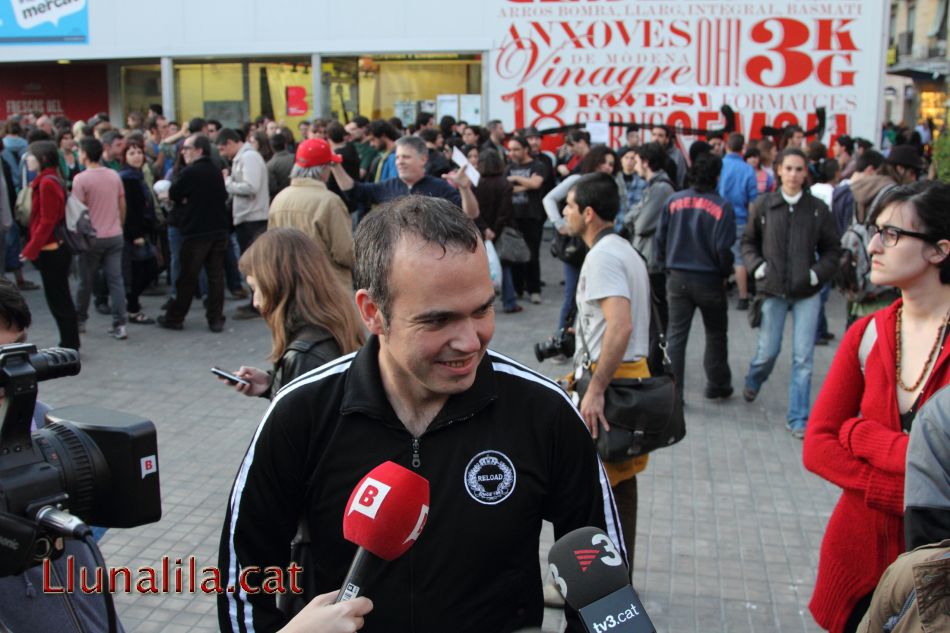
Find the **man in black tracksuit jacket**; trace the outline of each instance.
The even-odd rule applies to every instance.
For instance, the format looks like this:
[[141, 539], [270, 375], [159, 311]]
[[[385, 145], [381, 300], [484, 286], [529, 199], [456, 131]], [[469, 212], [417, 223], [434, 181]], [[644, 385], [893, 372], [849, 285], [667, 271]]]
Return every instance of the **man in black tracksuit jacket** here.
[[[362, 222], [356, 236], [357, 305], [372, 336], [363, 349], [301, 376], [280, 391], [257, 430], [235, 481], [223, 530], [219, 560], [223, 580], [232, 585], [247, 566], [289, 566], [290, 542], [302, 517], [308, 518], [312, 555], [303, 565], [312, 565], [317, 586], [305, 587], [308, 597], [339, 588], [357, 548], [342, 537], [343, 510], [352, 490], [367, 472], [388, 459], [425, 476], [431, 486], [427, 524], [412, 549], [384, 567], [381, 576], [366, 588], [375, 608], [367, 617], [363, 632], [494, 633], [541, 626], [543, 614], [541, 574], [538, 552], [542, 518], [553, 522], [556, 537], [588, 524], [604, 529], [623, 556], [622, 539], [611, 493], [584, 422], [563, 391], [553, 382], [486, 347], [493, 331], [493, 292], [477, 227], [457, 207], [440, 199], [412, 195], [382, 206]], [[272, 596], [241, 592], [219, 596], [219, 620], [222, 631], [276, 631], [287, 621]], [[261, 584], [261, 574], [250, 574], [251, 586]]]
[[730, 397], [733, 392], [728, 356], [728, 307], [725, 283], [732, 271], [733, 259], [732, 249], [736, 236], [735, 214], [731, 203], [717, 194], [716, 187], [722, 168], [722, 159], [710, 153], [698, 155], [689, 171], [690, 189], [672, 195], [661, 212], [655, 239], [657, 262], [667, 271], [666, 290], [669, 312], [668, 335], [668, 350], [676, 381], [677, 395], [683, 399], [686, 345], [694, 312], [698, 308], [702, 315], [706, 339], [704, 366], [706, 377], [705, 397], [711, 399]]

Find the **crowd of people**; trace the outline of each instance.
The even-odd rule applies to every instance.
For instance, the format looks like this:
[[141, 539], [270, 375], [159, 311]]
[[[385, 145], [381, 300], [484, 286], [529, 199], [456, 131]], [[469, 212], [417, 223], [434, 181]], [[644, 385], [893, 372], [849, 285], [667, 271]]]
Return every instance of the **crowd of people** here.
[[[881, 145], [840, 134], [828, 147], [791, 125], [778, 136], [751, 141], [739, 133], [711, 134], [688, 145], [668, 126], [629, 126], [619, 149], [593, 143], [584, 129], [570, 130], [558, 150], [549, 152], [538, 128], [507, 131], [499, 120], [480, 126], [422, 113], [407, 127], [399, 120], [304, 121], [295, 132], [264, 116], [237, 129], [197, 117], [181, 127], [156, 108], [115, 125], [104, 114], [76, 123], [43, 115], [10, 118], [4, 127], [0, 214], [7, 268], [23, 291], [22, 261], [34, 261], [63, 346], [78, 349], [89, 324], [89, 303], [111, 318], [111, 336], [125, 340], [132, 324], [182, 330], [194, 299], [201, 299], [210, 332], [224, 331], [226, 291], [242, 302], [231, 318], [263, 318], [272, 335], [272, 371], [242, 365], [236, 391], [273, 400], [236, 478], [221, 543], [220, 569], [287, 564], [290, 540], [306, 525], [318, 569], [310, 596], [338, 587], [351, 551], [342, 546], [338, 516], [354, 483], [377, 462], [397, 457], [425, 475], [467, 463], [500, 471], [491, 490], [466, 475], [467, 496], [435, 485], [440, 504], [416, 550], [443, 563], [430, 571], [401, 567], [383, 583], [374, 607], [399, 628], [439, 626], [412, 605], [436, 599], [449, 611], [470, 613], [479, 630], [509, 630], [539, 624], [541, 603], [558, 604], [558, 590], [535, 581], [538, 519], [552, 520], [557, 536], [587, 524], [604, 528], [632, 570], [637, 516], [637, 475], [648, 466], [648, 454], [601, 466], [589, 439], [611, 430], [604, 403], [611, 379], [655, 376], [669, 357], [678, 399], [685, 400], [685, 357], [692, 320], [698, 308], [705, 328], [705, 399], [726, 399], [735, 393], [728, 345], [730, 297], [758, 331], [757, 348], [740, 387], [743, 400], [753, 403], [774, 370], [791, 313], [792, 365], [785, 428], [802, 440], [804, 466], [843, 490], [824, 537], [811, 611], [819, 625], [834, 633], [854, 632], [885, 611], [873, 590], [903, 549], [950, 538], [947, 506], [904, 515], [904, 485], [914, 420], [950, 396], [940, 390], [950, 379], [950, 219], [950, 186], [926, 178], [929, 147], [917, 129]], [[504, 313], [517, 314], [546, 300], [562, 304], [554, 330], [577, 337], [577, 344], [556, 349], [550, 360], [573, 368], [559, 385], [488, 349], [497, 293]], [[221, 630], [275, 630], [289, 619], [270, 596], [239, 592], [219, 598]], [[811, 392], [814, 347], [834, 340], [824, 308], [835, 287], [846, 294], [848, 328], [813, 408]], [[86, 205], [95, 234], [84, 252], [71, 252], [61, 229], [70, 197]], [[554, 297], [541, 275], [542, 242], [551, 225], [551, 253], [564, 263], [563, 297]], [[139, 297], [163, 290], [163, 272], [170, 294], [157, 319], [144, 314]], [[594, 371], [583, 393], [574, 393], [581, 368]], [[487, 575], [503, 579], [490, 589], [470, 581]], [[68, 281], [74, 265], [80, 281], [74, 298]], [[504, 578], [497, 566], [499, 543], [507, 558]], [[499, 275], [493, 280], [485, 261], [495, 258]], [[457, 149], [468, 164], [452, 162]], [[458, 541], [464, 552], [444, 551]]]

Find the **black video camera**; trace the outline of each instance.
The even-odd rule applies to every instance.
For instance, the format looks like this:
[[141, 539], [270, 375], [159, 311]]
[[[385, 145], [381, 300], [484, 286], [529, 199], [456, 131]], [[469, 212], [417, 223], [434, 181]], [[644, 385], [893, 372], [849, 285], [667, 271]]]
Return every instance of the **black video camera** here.
[[104, 527], [132, 527], [160, 520], [161, 510], [156, 431], [153, 422], [132, 415], [91, 406], [69, 406], [47, 412], [45, 426], [30, 434], [39, 381], [79, 374], [80, 366], [78, 351], [56, 348], [39, 351], [31, 344], [0, 345], [0, 386], [4, 394], [0, 410], [0, 577], [14, 575], [61, 553], [60, 537], [75, 535], [76, 526], [87, 529], [83, 522]]
[[573, 357], [575, 350], [575, 334], [565, 328], [561, 328], [553, 336], [543, 343], [536, 343], [534, 346], [534, 351], [538, 362], [542, 362], [546, 359], [561, 355], [569, 358]]

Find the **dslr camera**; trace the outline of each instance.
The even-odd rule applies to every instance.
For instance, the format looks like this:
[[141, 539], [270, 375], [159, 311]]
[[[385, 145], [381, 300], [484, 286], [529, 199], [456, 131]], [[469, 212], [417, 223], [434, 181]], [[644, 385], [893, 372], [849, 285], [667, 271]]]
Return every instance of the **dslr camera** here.
[[565, 328], [561, 328], [551, 337], [546, 341], [534, 344], [534, 352], [538, 362], [542, 362], [546, 359], [561, 355], [565, 356], [569, 358], [573, 357], [575, 350], [575, 334]]
[[161, 508], [156, 429], [152, 422], [133, 415], [90, 406], [68, 406], [47, 412], [45, 426], [30, 434], [38, 382], [80, 373], [79, 355], [75, 350], [56, 348], [38, 351], [33, 344], [0, 345], [0, 389], [4, 390], [0, 412], [0, 577], [16, 575], [62, 553], [62, 537], [88, 537], [88, 524], [104, 527], [133, 527], [160, 520]]

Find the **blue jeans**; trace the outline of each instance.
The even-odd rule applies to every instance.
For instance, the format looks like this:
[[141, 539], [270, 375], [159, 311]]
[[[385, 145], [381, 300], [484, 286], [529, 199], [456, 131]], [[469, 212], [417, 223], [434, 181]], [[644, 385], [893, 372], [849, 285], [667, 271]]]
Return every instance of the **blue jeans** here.
[[790, 424], [804, 424], [808, 420], [810, 408], [810, 392], [815, 336], [821, 304], [821, 294], [817, 293], [809, 297], [793, 300], [777, 297], [766, 297], [762, 307], [762, 318], [756, 352], [745, 380], [746, 387], [758, 392], [764, 382], [768, 379], [781, 349], [786, 314], [791, 310], [793, 322], [793, 360], [792, 375], [788, 393], [789, 401], [787, 419]]
[[22, 267], [22, 263], [18, 260], [21, 249], [20, 236], [20, 230], [17, 224], [13, 222], [4, 235], [5, 245], [4, 267], [6, 272], [12, 272]]
[[504, 310], [514, 310], [517, 306], [517, 295], [514, 288], [511, 266], [503, 264], [502, 267], [502, 302]]
[[827, 317], [825, 311], [825, 305], [829, 298], [831, 290], [831, 283], [829, 282], [823, 285], [820, 292], [821, 302], [816, 333], [816, 342], [828, 334], [829, 334]]
[[566, 263], [563, 264], [565, 281], [564, 286], [564, 298], [559, 317], [559, 328], [564, 328], [568, 326], [567, 319], [576, 302], [576, 291], [580, 272], [580, 268]]

